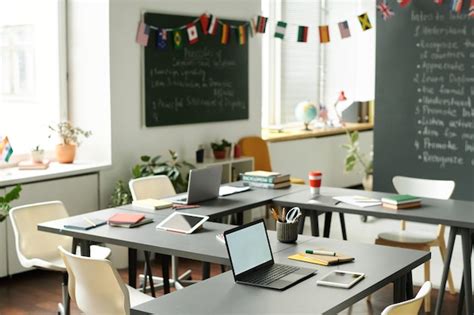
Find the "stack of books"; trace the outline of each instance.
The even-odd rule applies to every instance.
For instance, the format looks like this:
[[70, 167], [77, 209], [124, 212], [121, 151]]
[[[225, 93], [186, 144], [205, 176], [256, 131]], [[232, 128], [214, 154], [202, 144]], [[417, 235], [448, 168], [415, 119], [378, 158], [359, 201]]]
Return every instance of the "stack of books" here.
[[41, 162], [35, 162], [30, 160], [22, 161], [18, 163], [19, 170], [43, 170], [48, 168], [50, 163], [50, 161], [45, 159]]
[[146, 218], [145, 215], [141, 214], [121, 213], [116, 213], [108, 219], [108, 223], [110, 226], [130, 228], [136, 227], [145, 224], [152, 222], [153, 222], [153, 218]]
[[290, 179], [290, 174], [282, 174], [277, 172], [259, 171], [251, 171], [245, 172], [242, 176], [242, 180], [248, 185], [252, 187], [266, 188], [271, 189], [285, 188], [291, 186]]
[[397, 195], [395, 196], [383, 198], [381, 199], [383, 207], [384, 207], [392, 209], [400, 209], [417, 208], [421, 206], [421, 198], [410, 195]]

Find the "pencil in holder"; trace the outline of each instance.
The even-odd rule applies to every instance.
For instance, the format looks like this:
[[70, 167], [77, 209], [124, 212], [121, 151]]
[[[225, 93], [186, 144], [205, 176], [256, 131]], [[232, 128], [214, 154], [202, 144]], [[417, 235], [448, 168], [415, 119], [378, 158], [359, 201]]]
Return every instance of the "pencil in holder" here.
[[297, 221], [293, 223], [285, 223], [278, 221], [276, 223], [276, 227], [277, 237], [278, 241], [285, 243], [291, 243], [296, 242], [296, 241], [298, 237], [298, 223]]

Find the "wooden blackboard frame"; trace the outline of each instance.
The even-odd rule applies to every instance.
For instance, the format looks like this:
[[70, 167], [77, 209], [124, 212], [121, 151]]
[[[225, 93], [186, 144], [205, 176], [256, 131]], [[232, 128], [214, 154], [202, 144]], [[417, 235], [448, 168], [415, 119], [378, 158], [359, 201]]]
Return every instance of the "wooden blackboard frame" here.
[[[177, 50], [173, 47], [169, 32], [168, 48], [164, 51], [159, 50], [155, 47], [156, 39], [155, 29], [150, 31], [149, 43], [141, 52], [141, 70], [142, 117], [145, 127], [151, 127], [212, 122], [236, 120], [244, 120], [249, 118], [249, 42], [248, 33], [245, 45], [239, 45], [234, 29], [230, 29], [229, 43], [226, 45], [220, 44], [221, 28], [219, 24], [216, 36], [203, 35], [199, 22], [196, 24], [199, 36], [199, 42], [193, 45], [189, 45], [185, 29], [183, 30], [184, 48]], [[205, 69], [205, 76], [209, 83], [215, 85], [222, 84], [214, 89], [208, 88], [191, 88], [186, 92], [171, 89], [151, 88], [149, 71], [151, 66], [150, 60], [152, 56], [171, 59], [175, 53], [175, 60], [182, 58], [185, 51], [187, 55], [199, 50], [219, 58], [211, 58], [216, 60], [213, 64], [216, 68], [209, 67]], [[196, 16], [164, 14], [147, 10], [142, 12], [144, 22], [153, 26], [172, 29], [194, 21]], [[218, 20], [229, 25], [241, 25], [248, 22], [237, 20], [220, 19]], [[173, 97], [184, 98], [187, 94], [192, 102], [169, 100]], [[164, 71], [168, 65], [164, 63], [157, 65]], [[203, 96], [204, 102], [200, 105], [198, 98]], [[222, 63], [218, 64], [218, 59], [222, 58]], [[194, 107], [186, 105], [194, 103]], [[215, 73], [216, 79], [211, 78]], [[231, 71], [226, 70], [235, 69]]]

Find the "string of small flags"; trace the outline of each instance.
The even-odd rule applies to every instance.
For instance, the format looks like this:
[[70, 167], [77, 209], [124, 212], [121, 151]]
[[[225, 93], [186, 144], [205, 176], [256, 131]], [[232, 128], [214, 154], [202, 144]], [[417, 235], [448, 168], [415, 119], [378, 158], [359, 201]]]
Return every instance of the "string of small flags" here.
[[[385, 0], [380, 0], [377, 5], [377, 9], [379, 10], [384, 20], [387, 20], [394, 16], [394, 13]], [[462, 14], [463, 2], [465, 0], [451, 0], [451, 10], [458, 14]], [[470, 3], [468, 13], [468, 17], [474, 17], [474, 0], [470, 0]], [[397, 0], [397, 3], [403, 8], [407, 7], [410, 4], [411, 0]], [[441, 5], [443, 4], [443, 0], [433, 0], [435, 4]]]
[[[252, 38], [258, 34], [263, 34], [267, 33], [268, 18], [260, 15], [240, 25], [231, 25], [219, 20], [217, 17], [211, 14], [204, 13], [188, 24], [173, 28], [163, 28], [156, 26], [147, 24], [143, 21], [139, 22], [136, 38], [136, 42], [144, 47], [148, 46], [149, 40], [153, 30], [156, 35], [156, 39], [155, 44], [156, 48], [164, 50], [170, 46], [170, 38], [172, 46], [176, 49], [183, 48], [186, 35], [187, 41], [190, 45], [196, 44], [199, 40], [198, 25], [203, 35], [208, 36], [215, 36], [220, 27], [220, 43], [224, 45], [228, 44], [233, 33], [240, 45], [246, 45], [249, 32]], [[295, 24], [277, 20], [275, 30], [274, 37], [284, 40], [289, 25], [296, 26], [297, 32], [296, 42], [307, 43], [309, 39], [309, 26]], [[330, 38], [329, 25], [321, 25], [317, 27], [319, 35], [319, 42], [325, 44], [330, 42]], [[351, 37], [351, 33], [348, 21], [346, 20], [338, 23], [338, 27], [341, 39], [345, 39]], [[357, 17], [363, 32], [374, 28], [366, 12]]]

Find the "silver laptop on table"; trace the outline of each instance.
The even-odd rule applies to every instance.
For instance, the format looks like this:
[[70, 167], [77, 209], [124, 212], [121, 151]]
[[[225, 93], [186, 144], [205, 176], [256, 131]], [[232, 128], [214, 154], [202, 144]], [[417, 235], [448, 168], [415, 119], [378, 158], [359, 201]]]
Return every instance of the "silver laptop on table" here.
[[201, 169], [190, 169], [187, 196], [180, 196], [168, 199], [174, 203], [185, 204], [193, 204], [207, 200], [216, 199], [219, 195], [219, 190], [222, 179], [222, 166], [218, 165]]
[[316, 269], [302, 268], [294, 266], [274, 263], [273, 257], [265, 225], [263, 220], [259, 220], [224, 232], [225, 241], [232, 268], [235, 281], [239, 283], [273, 289], [283, 290], [314, 275], [317, 271]]

